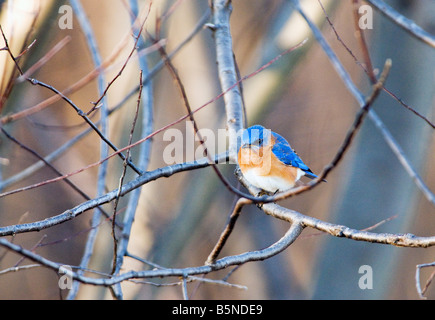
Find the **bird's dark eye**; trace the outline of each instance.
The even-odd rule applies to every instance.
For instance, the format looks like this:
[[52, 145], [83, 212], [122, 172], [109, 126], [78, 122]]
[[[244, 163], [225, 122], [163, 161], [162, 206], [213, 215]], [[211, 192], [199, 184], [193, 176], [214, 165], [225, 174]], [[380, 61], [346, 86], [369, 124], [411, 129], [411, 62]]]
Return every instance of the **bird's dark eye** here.
[[262, 145], [263, 141], [263, 139], [261, 138], [256, 140], [255, 140], [253, 144], [254, 145], [258, 145], [258, 146]]

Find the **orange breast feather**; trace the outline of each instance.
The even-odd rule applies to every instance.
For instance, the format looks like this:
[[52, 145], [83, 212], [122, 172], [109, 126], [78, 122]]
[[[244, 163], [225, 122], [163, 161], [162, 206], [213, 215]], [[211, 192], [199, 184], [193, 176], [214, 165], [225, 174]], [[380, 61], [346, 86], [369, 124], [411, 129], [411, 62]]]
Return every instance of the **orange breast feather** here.
[[256, 175], [260, 176], [279, 177], [293, 184], [298, 177], [298, 169], [294, 167], [285, 164], [278, 160], [278, 158], [272, 153], [272, 146], [266, 146], [268, 147], [257, 148], [241, 148], [238, 155], [239, 165], [243, 173], [248, 171], [253, 170]]

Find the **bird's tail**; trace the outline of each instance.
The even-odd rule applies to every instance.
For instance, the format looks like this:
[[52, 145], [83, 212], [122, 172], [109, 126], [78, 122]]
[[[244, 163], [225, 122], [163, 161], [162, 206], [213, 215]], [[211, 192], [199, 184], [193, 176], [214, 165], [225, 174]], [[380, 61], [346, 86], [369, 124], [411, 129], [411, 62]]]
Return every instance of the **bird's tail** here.
[[[310, 171], [305, 171], [305, 176], [311, 179], [313, 179], [318, 178], [318, 176], [312, 172]], [[323, 182], [327, 182], [327, 180], [323, 179], [322, 180]]]

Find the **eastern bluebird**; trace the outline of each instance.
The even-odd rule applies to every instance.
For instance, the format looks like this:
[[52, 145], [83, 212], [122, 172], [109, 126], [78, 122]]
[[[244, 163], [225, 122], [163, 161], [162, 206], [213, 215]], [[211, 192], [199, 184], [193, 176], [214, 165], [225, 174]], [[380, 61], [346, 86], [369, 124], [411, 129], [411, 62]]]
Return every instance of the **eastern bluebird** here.
[[274, 193], [287, 190], [295, 186], [296, 182], [303, 176], [313, 179], [317, 177], [293, 150], [288, 142], [280, 135], [260, 125], [255, 125], [244, 130], [241, 139], [241, 146], [238, 153], [238, 163], [243, 174], [247, 181], [253, 185], [267, 192]]

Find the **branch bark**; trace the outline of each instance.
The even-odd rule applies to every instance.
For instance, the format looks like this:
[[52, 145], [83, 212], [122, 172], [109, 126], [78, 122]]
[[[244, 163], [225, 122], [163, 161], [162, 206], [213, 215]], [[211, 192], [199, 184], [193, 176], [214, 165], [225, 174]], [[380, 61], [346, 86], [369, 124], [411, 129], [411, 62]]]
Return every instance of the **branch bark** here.
[[224, 92], [233, 86], [233, 88], [225, 93], [224, 97], [227, 120], [226, 124], [229, 134], [229, 155], [231, 163], [237, 163], [237, 157], [238, 145], [237, 136], [243, 128], [243, 103], [239, 88], [235, 85], [238, 81], [232, 46], [232, 38], [230, 30], [230, 17], [232, 9], [231, 1], [225, 0], [212, 0], [212, 16], [213, 26], [216, 48], [216, 55], [218, 70], [218, 74], [222, 90]]

